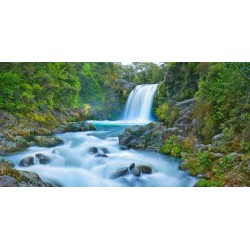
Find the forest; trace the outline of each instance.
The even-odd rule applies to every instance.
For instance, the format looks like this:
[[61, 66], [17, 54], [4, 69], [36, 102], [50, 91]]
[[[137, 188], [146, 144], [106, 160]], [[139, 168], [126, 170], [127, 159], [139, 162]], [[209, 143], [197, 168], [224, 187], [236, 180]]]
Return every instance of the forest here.
[[[145, 62], [136, 62], [124, 65], [118, 62], [14, 62], [1, 62], [0, 67], [0, 156], [0, 165], [2, 169], [8, 160], [4, 157], [34, 145], [34, 136], [51, 136], [58, 133], [63, 125], [66, 132], [71, 132], [72, 124], [90, 120], [109, 121], [120, 120], [124, 107], [129, 96], [138, 86], [157, 84], [157, 88], [154, 96], [152, 109], [153, 115], [152, 123], [135, 125], [123, 128], [122, 135], [118, 135], [120, 145], [137, 150], [152, 150], [179, 160], [178, 169], [197, 179], [193, 185], [201, 187], [212, 186], [250, 186], [250, 62], [163, 62], [159, 63]], [[2, 171], [5, 175], [9, 173]]]

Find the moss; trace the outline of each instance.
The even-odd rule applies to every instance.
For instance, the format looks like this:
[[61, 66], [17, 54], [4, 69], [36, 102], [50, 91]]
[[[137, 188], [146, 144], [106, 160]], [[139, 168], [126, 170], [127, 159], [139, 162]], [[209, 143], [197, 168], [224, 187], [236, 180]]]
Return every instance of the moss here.
[[223, 187], [225, 184], [224, 176], [221, 176], [217, 178], [218, 179], [212, 180], [200, 179], [195, 185], [195, 187]]

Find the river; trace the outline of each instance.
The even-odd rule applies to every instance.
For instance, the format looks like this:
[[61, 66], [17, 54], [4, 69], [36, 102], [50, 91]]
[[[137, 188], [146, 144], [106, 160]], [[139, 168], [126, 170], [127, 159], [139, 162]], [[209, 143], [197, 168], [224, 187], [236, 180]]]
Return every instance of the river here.
[[[7, 158], [13, 161], [16, 169], [37, 172], [44, 182], [50, 183], [54, 186], [76, 187], [89, 186], [95, 187], [114, 186], [138, 187], [183, 186], [194, 186], [198, 178], [188, 175], [187, 172], [179, 170], [178, 166], [180, 160], [160, 154], [160, 153], [130, 149], [130, 150], [121, 149], [118, 140], [117, 135], [132, 124], [120, 122], [96, 121], [92, 121], [97, 129], [96, 131], [86, 132], [68, 133], [56, 135], [64, 140], [65, 144], [53, 148], [31, 147], [24, 151], [7, 156]], [[139, 177], [129, 174], [116, 179], [110, 179], [111, 175], [117, 170], [121, 168], [129, 167], [134, 162], [136, 166], [142, 165], [151, 166], [153, 170], [152, 174], [143, 174]], [[51, 159], [50, 163], [45, 165], [39, 164], [27, 167], [18, 167], [20, 160], [28, 156], [34, 156], [38, 153], [42, 153]], [[98, 153], [102, 154], [106, 153], [107, 157], [98, 157], [89, 151], [92, 146], [98, 148]]]

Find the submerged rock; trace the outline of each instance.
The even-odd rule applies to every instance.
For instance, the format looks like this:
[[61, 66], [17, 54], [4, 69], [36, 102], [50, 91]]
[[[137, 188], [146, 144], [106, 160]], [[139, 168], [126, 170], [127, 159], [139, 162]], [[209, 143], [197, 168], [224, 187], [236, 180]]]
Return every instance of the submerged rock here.
[[50, 163], [50, 158], [49, 157], [44, 155], [45, 154], [39, 154], [41, 153], [37, 154], [35, 155], [37, 159], [38, 158], [40, 164], [46, 164]]
[[98, 153], [98, 149], [96, 147], [92, 147], [88, 149], [88, 152], [94, 154]]
[[58, 146], [64, 144], [63, 140], [57, 137], [49, 136], [35, 136], [34, 139], [36, 143], [36, 145], [40, 146], [41, 147], [53, 147]]
[[102, 147], [101, 150], [102, 150], [104, 154], [106, 154], [110, 153], [108, 149], [104, 147]]
[[94, 157], [102, 157], [106, 158], [109, 157], [105, 154], [98, 154]]
[[110, 176], [111, 179], [115, 179], [125, 175], [129, 174], [128, 168], [123, 168], [119, 169]]

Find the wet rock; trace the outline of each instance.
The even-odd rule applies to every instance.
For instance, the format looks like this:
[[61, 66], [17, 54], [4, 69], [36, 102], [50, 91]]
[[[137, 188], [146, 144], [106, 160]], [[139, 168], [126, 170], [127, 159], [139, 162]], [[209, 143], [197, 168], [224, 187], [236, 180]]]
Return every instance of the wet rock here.
[[106, 154], [110, 153], [108, 149], [104, 147], [102, 147], [101, 150], [102, 150], [104, 154]]
[[92, 147], [90, 148], [89, 148], [88, 152], [94, 154], [98, 153], [98, 149], [96, 147]]
[[143, 173], [144, 174], [152, 174], [152, 168], [147, 166], [138, 166], [134, 168], [133, 168], [132, 172], [131, 170], [132, 174], [133, 174], [138, 177]]
[[78, 122], [69, 122], [63, 125], [61, 125], [53, 132], [57, 133], [72, 132], [88, 131], [91, 131], [96, 130], [95, 126], [91, 123], [84, 121], [80, 121]]
[[36, 143], [36, 145], [40, 146], [41, 147], [53, 147], [58, 146], [64, 144], [63, 140], [57, 137], [49, 136], [35, 136], [34, 139]]
[[106, 158], [109, 157], [105, 154], [98, 154], [94, 157], [101, 157]]
[[128, 150], [130, 149], [126, 146], [120, 146], [120, 150]]
[[46, 164], [50, 163], [50, 158], [49, 157], [44, 155], [45, 154], [39, 154], [41, 153], [37, 154], [36, 153], [35, 157], [38, 158], [40, 164]]
[[132, 163], [129, 168], [130, 172], [131, 171], [135, 168], [135, 163]]
[[19, 162], [19, 166], [23, 167], [27, 167], [33, 165], [35, 165], [35, 160], [33, 156], [28, 156], [30, 157], [27, 157], [23, 159]]
[[111, 179], [115, 179], [126, 175], [129, 174], [128, 168], [123, 168], [119, 169], [110, 176]]
[[181, 130], [177, 129], [168, 129], [161, 123], [153, 122], [151, 123], [150, 123], [145, 126], [139, 126], [137, 125], [125, 130], [123, 134], [118, 135], [119, 140], [119, 144], [123, 146], [127, 146], [128, 148], [139, 149], [148, 149], [154, 151], [159, 151], [161, 146], [164, 144], [165, 140], [169, 138], [172, 134], [177, 133]]

